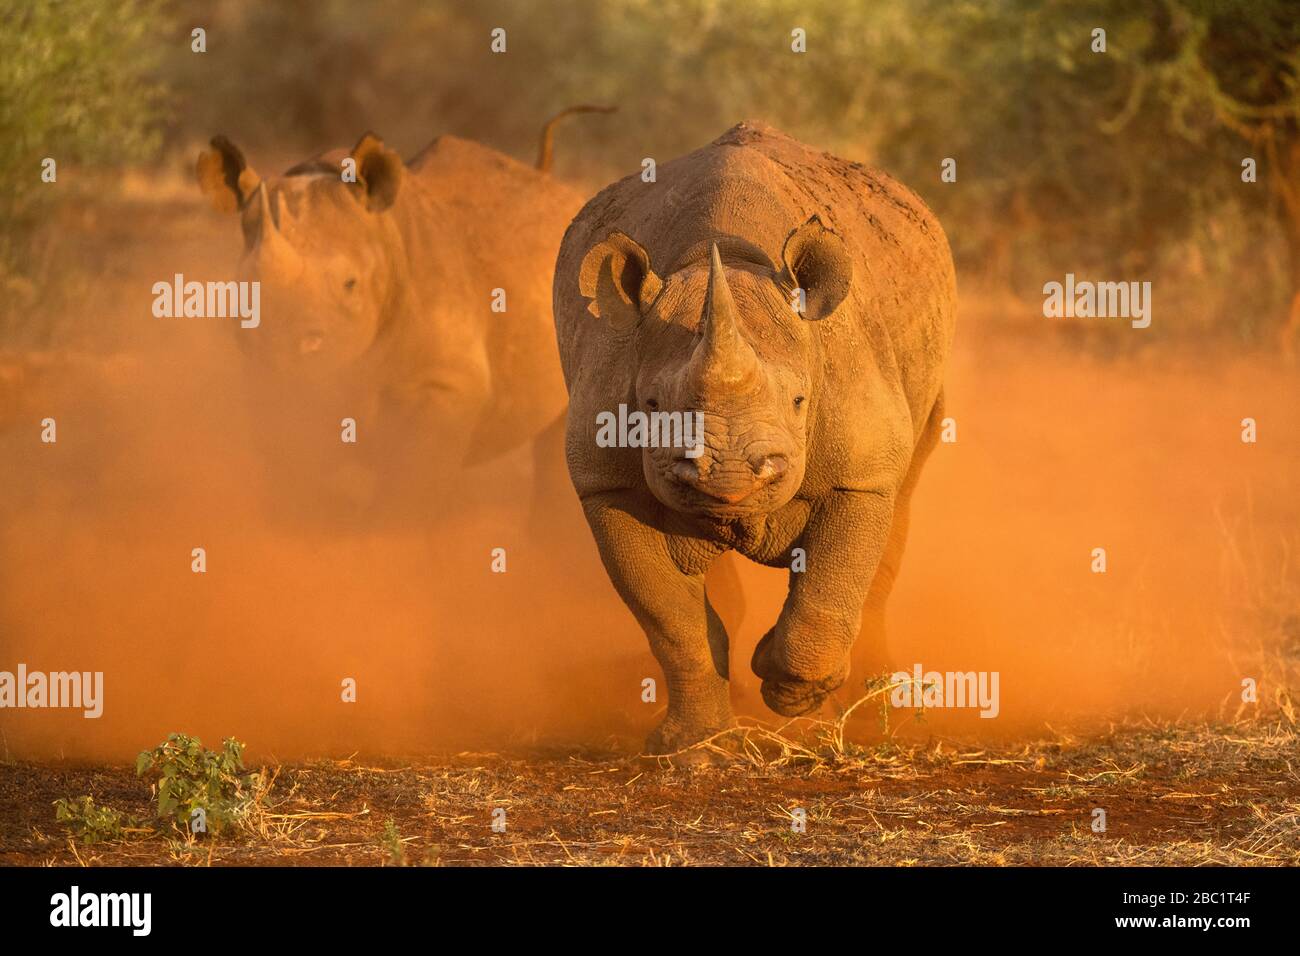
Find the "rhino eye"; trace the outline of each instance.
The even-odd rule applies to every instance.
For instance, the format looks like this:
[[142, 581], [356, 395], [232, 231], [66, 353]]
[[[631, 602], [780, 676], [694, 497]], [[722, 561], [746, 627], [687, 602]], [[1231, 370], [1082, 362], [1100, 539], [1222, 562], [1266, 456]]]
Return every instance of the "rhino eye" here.
[[356, 278], [349, 278], [344, 282], [343, 287], [345, 291], [351, 291], [355, 286], [357, 281]]
[[797, 409], [801, 408], [805, 401], [805, 396], [801, 395], [797, 395], [793, 400], [794, 406]]
[[648, 398], [645, 402], [646, 407], [653, 412], [659, 408], [659, 404], [657, 400], [653, 398]]

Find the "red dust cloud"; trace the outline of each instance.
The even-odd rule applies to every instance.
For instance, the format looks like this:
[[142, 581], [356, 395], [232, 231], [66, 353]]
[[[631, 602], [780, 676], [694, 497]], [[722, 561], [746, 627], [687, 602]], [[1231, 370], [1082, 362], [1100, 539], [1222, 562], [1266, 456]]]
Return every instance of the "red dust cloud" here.
[[[254, 756], [286, 757], [574, 746], [638, 747], [665, 704], [642, 702], [642, 680], [661, 677], [639, 629], [608, 583], [572, 496], [548, 505], [570, 529], [541, 543], [529, 539], [530, 457], [526, 451], [461, 474], [432, 461], [433, 484], [417, 476], [392, 493], [364, 460], [365, 421], [355, 447], [339, 442], [337, 408], [283, 391], [271, 402], [233, 345], [242, 332], [229, 320], [148, 320], [150, 283], [177, 270], [200, 280], [235, 251], [201, 246], [145, 273], [137, 262], [105, 298], [104, 319], [143, 332], [112, 360], [12, 355], [0, 450], [0, 670], [103, 671], [104, 716], [86, 720], [79, 710], [8, 710], [0, 714], [0, 750], [8, 757], [126, 759], [174, 731], [246, 740]], [[1087, 358], [1040, 334], [1001, 339], [975, 302], [965, 302], [946, 393], [958, 440], [935, 449], [915, 497], [911, 537], [889, 611], [891, 657], [899, 670], [999, 672], [999, 717], [987, 721], [967, 711], [892, 712], [888, 732], [1005, 735], [1138, 715], [1209, 713], [1236, 706], [1243, 678], [1256, 678], [1267, 696], [1267, 650], [1296, 608], [1300, 506], [1296, 485], [1300, 413], [1295, 374], [1263, 360]], [[733, 689], [741, 714], [780, 723], [761, 703], [748, 656], [781, 607], [785, 574], [741, 563], [748, 610], [732, 638]], [[40, 443], [40, 420], [56, 419], [58, 443]], [[1240, 421], [1257, 419], [1259, 442], [1242, 443]], [[507, 573], [492, 573], [492, 549], [505, 548]], [[1092, 573], [1093, 548], [1106, 549], [1107, 572]], [[206, 549], [206, 573], [190, 570], [195, 547]], [[344, 679], [356, 680], [356, 703], [341, 700]], [[880, 733], [875, 716], [856, 727], [864, 737]]]

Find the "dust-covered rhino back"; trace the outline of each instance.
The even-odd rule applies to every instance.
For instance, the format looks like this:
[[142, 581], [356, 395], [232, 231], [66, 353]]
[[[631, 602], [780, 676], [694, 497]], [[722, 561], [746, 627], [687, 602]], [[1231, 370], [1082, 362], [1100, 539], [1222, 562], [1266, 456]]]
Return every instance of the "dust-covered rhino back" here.
[[[547, 426], [563, 412], [566, 403], [563, 383], [556, 361], [550, 297], [551, 272], [564, 229], [582, 202], [578, 193], [548, 175], [481, 144], [444, 134], [413, 159], [409, 167], [414, 180], [435, 199], [454, 222], [458, 245], [467, 263], [468, 301], [458, 310], [460, 321], [479, 322], [486, 347], [493, 384], [490, 401], [474, 443], [477, 461], [514, 446]], [[505, 290], [506, 312], [495, 313], [489, 310], [496, 289]]]

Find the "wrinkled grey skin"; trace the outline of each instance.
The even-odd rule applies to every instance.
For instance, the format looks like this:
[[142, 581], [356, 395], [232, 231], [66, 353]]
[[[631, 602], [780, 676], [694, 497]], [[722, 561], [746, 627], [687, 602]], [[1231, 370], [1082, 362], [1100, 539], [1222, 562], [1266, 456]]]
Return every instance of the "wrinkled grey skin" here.
[[[646, 632], [669, 686], [668, 715], [647, 741], [650, 753], [672, 753], [732, 722], [728, 688], [728, 638], [704, 586], [704, 573], [720, 554], [733, 550], [767, 566], [793, 568], [801, 548], [807, 569], [790, 573], [788, 597], [776, 623], [761, 640], [751, 660], [768, 706], [785, 716], [809, 713], [847, 679], [854, 642], [862, 635], [859, 662], [869, 667], [884, 663], [883, 610], [902, 553], [909, 496], [942, 419], [942, 374], [954, 331], [955, 280], [949, 249], [940, 226], [918, 197], [885, 175], [808, 148], [770, 128], [742, 123], [704, 148], [660, 167], [656, 184], [632, 176], [605, 189], [584, 206], [563, 239], [553, 287], [556, 329], [570, 402], [565, 448], [570, 474], [612, 582]], [[644, 410], [703, 412], [707, 450], [694, 460], [681, 448], [601, 448], [595, 442], [597, 414], [624, 404]]]

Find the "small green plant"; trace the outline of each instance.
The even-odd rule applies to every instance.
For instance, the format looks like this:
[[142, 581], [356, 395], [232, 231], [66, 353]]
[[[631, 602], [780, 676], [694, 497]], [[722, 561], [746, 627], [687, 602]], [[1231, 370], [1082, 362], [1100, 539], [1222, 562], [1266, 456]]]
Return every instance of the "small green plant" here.
[[151, 776], [159, 818], [170, 821], [183, 832], [192, 832], [194, 820], [202, 819], [204, 831], [215, 834], [229, 826], [244, 824], [257, 804], [263, 788], [261, 774], [244, 772], [242, 757], [244, 744], [233, 738], [226, 738], [220, 751], [206, 750], [198, 738], [174, 732], [154, 750], [141, 752], [137, 760], [137, 776]]
[[379, 840], [380, 845], [389, 853], [391, 864], [397, 866], [407, 866], [407, 861], [405, 847], [401, 835], [391, 817], [385, 823], [383, 834]]
[[120, 811], [110, 807], [96, 806], [93, 796], [87, 795], [68, 799], [59, 799], [54, 802], [57, 821], [65, 824], [85, 845], [123, 838], [123, 828], [133, 823]]

